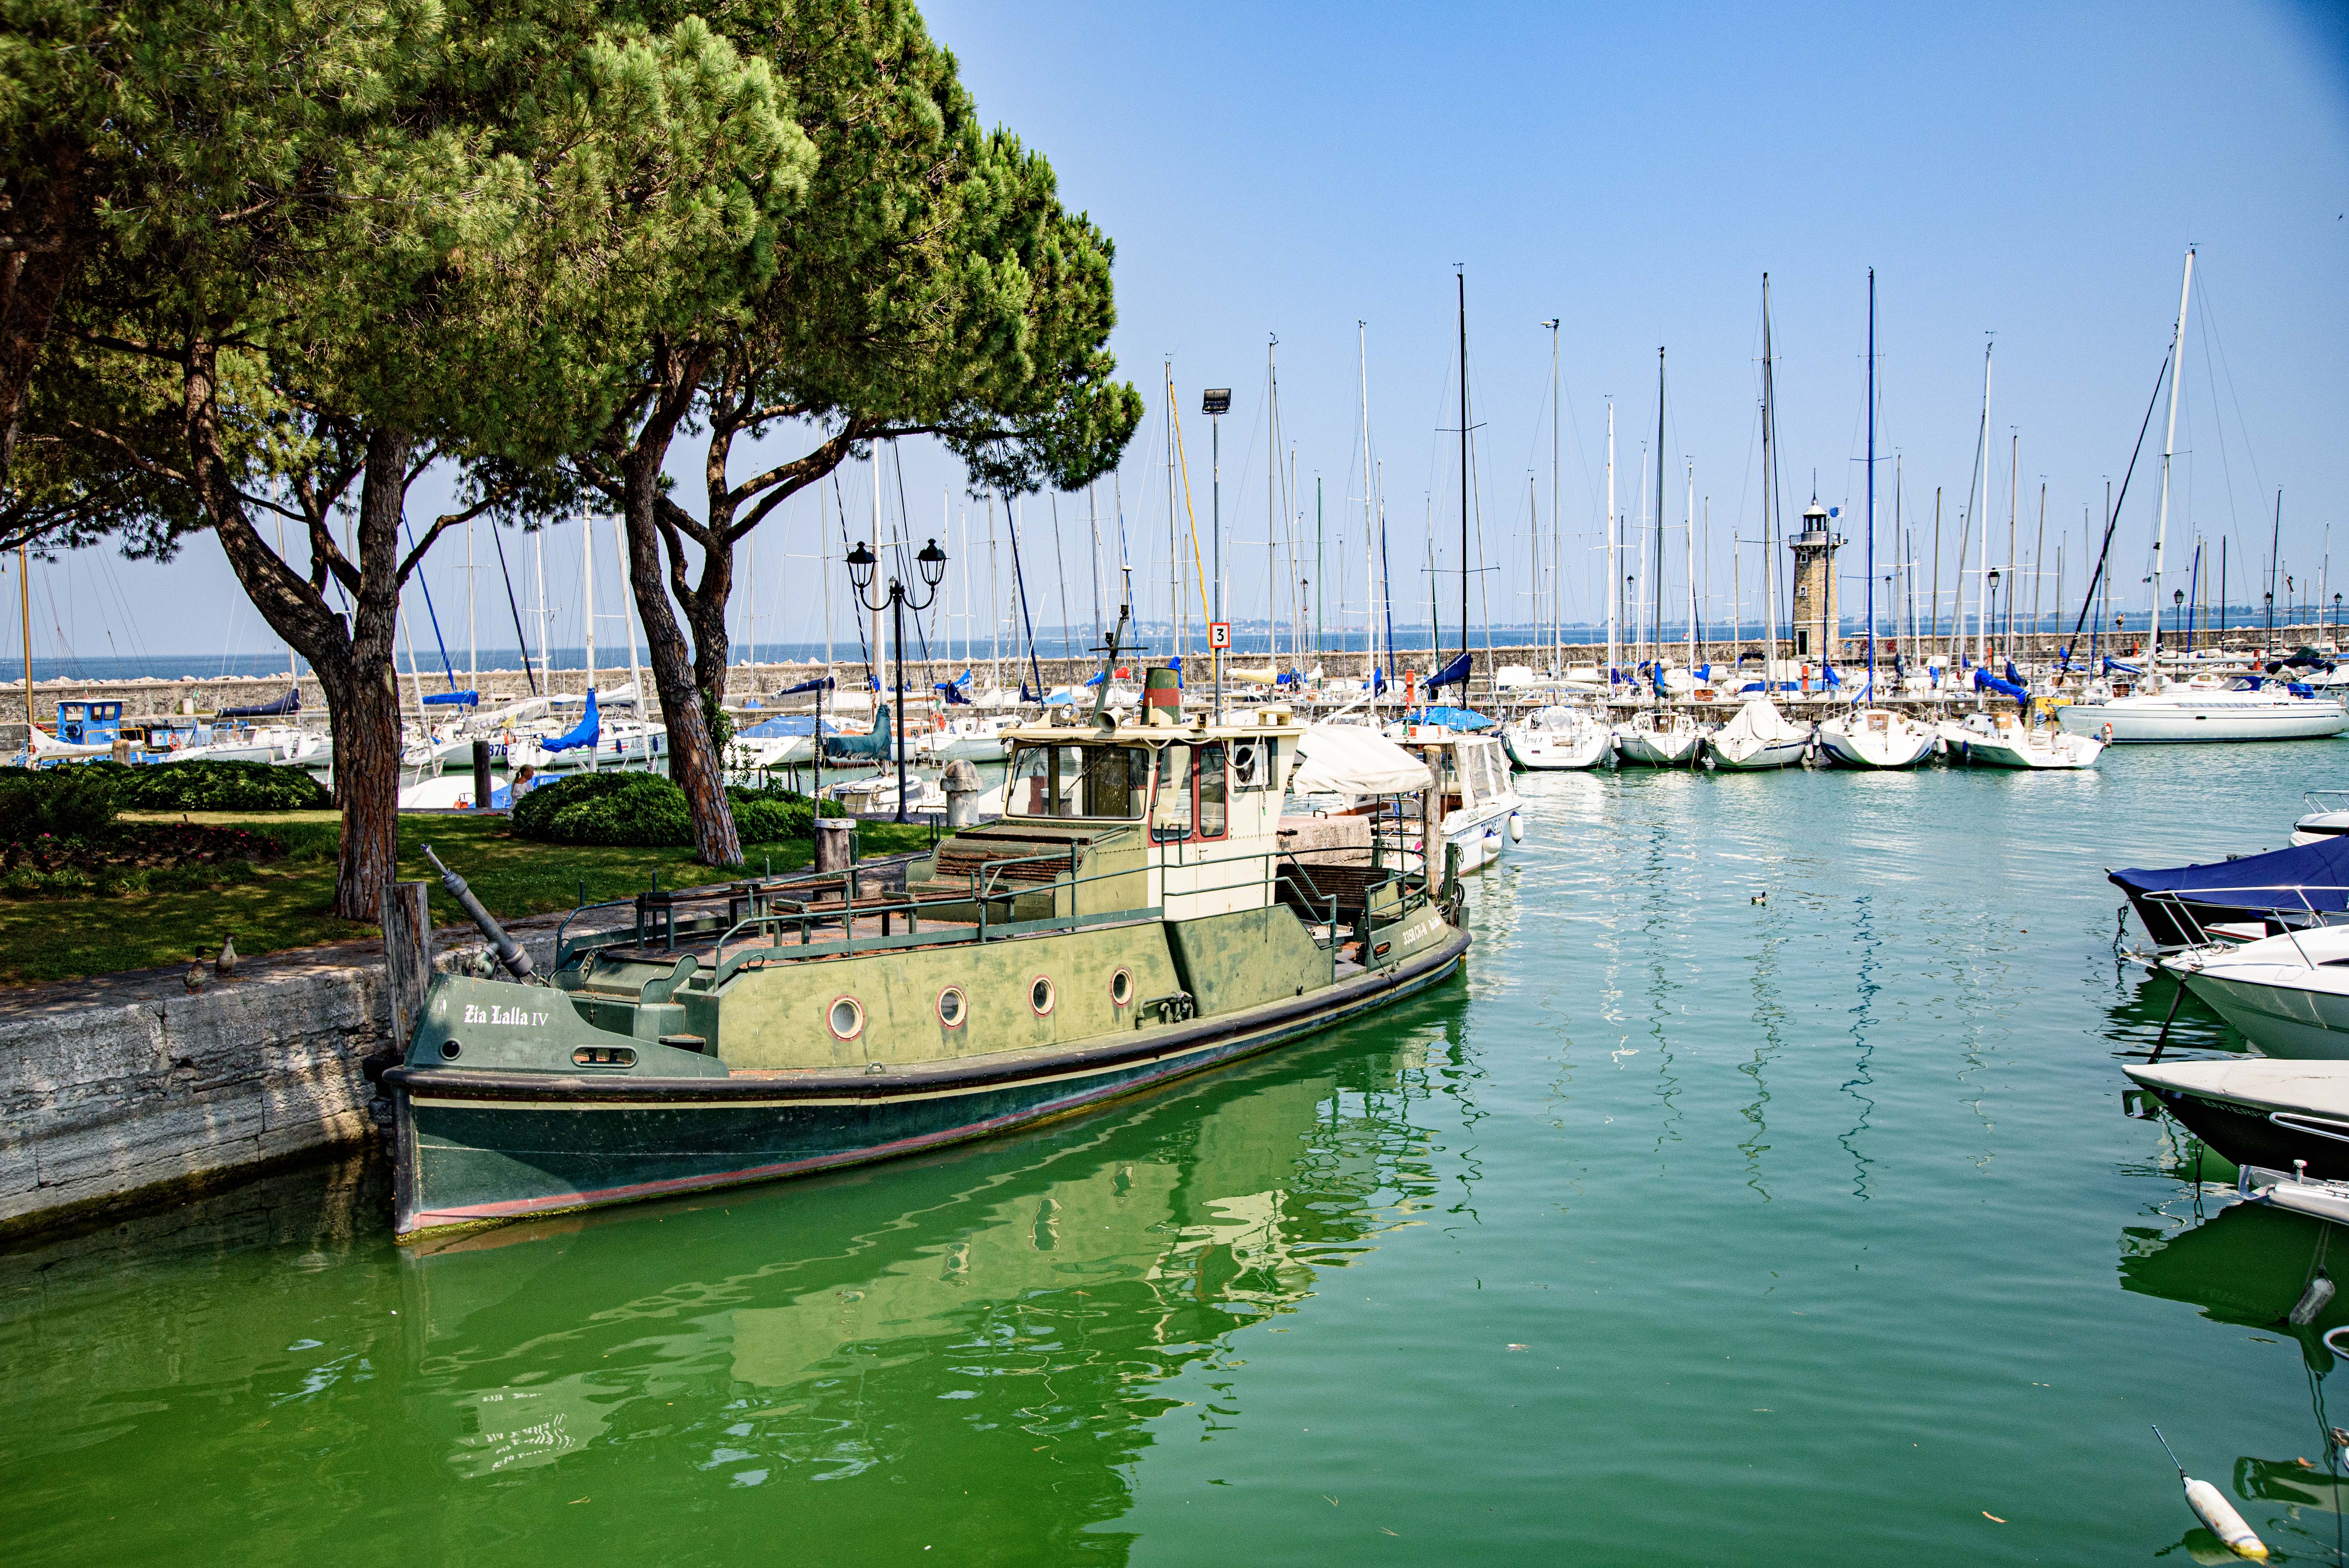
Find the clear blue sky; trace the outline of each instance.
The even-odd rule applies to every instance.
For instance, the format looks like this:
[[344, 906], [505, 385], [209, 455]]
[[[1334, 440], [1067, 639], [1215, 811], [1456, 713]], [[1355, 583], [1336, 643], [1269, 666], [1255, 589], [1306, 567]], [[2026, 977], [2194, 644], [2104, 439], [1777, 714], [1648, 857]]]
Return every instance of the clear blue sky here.
[[[1454, 263], [1466, 268], [1484, 544], [1495, 621], [1526, 614], [1527, 474], [1549, 533], [1548, 336], [1538, 322], [1561, 317], [1568, 616], [1596, 611], [1605, 397], [1619, 400], [1619, 508], [1637, 505], [1640, 440], [1654, 438], [1656, 348], [1671, 351], [1668, 522], [1679, 523], [1685, 462], [1711, 503], [1709, 589], [1726, 611], [1731, 534], [1758, 526], [1757, 373], [1760, 274], [1773, 274], [1785, 493], [1844, 507], [1847, 574], [1858, 573], [1867, 269], [1878, 273], [1882, 451], [1903, 453], [1909, 523], [1928, 550], [1934, 488], [1944, 489], [1944, 558], [1951, 557], [1975, 446], [1984, 334], [1995, 332], [1993, 565], [2005, 556], [2006, 440], [2019, 431], [2025, 562], [2045, 480], [2050, 560], [2067, 537], [2065, 594], [2076, 601], [2080, 517], [2125, 466], [2171, 329], [2185, 246], [2200, 246], [2170, 521], [2172, 585], [2181, 585], [2194, 539], [2232, 530], [2236, 599], [2263, 557], [2275, 489], [2283, 489], [2283, 557], [2295, 574], [2318, 571], [2326, 524], [2341, 523], [2336, 586], [2349, 570], [2349, 23], [2342, 7], [2296, 5], [1934, 7], [1175, 7], [957, 4], [926, 8], [986, 113], [1052, 159], [1068, 200], [1116, 240], [1120, 363], [1154, 405], [1122, 478], [1138, 567], [1163, 579], [1165, 521], [1159, 380], [1171, 356], [1202, 529], [1209, 503], [1202, 386], [1231, 386], [1224, 495], [1237, 613], [1265, 610], [1264, 347], [1278, 335], [1282, 409], [1309, 528], [1316, 473], [1361, 614], [1356, 321], [1367, 320], [1372, 430], [1384, 471], [1398, 619], [1423, 621], [1424, 517], [1435, 513], [1439, 565], [1457, 568]], [[232, 585], [214, 543], [199, 539], [170, 571], [76, 558], [53, 590], [78, 652], [220, 648]], [[812, 507], [787, 508], [759, 566], [762, 641], [821, 635]], [[2160, 446], [2158, 412], [2116, 547], [2116, 573], [2141, 610]], [[905, 481], [916, 532], [931, 532], [957, 474], [935, 451], [907, 451]], [[1060, 619], [1044, 500], [1025, 504], [1022, 540], [1038, 623]], [[1073, 618], [1092, 612], [1082, 503], [1061, 505]], [[576, 582], [575, 547], [559, 533], [548, 558], [558, 594]], [[432, 569], [445, 619], [462, 586], [446, 546]], [[1879, 475], [1879, 558], [1891, 560], [1889, 463]], [[843, 482], [853, 520], [870, 506], [863, 473]], [[246, 608], [239, 646], [268, 646]], [[1742, 566], [1750, 620], [1756, 552]]]

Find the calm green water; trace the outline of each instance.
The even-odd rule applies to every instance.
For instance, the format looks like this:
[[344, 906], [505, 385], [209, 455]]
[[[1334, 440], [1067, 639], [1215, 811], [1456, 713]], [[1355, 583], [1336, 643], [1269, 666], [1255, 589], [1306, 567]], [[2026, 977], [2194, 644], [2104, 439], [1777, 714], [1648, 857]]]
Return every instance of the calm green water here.
[[[616, 1214], [419, 1259], [385, 1239], [380, 1173], [355, 1167], [285, 1177], [114, 1233], [0, 1257], [0, 1537], [9, 1562], [1214, 1563], [2061, 1563], [2217, 1560], [2146, 1429], [2158, 1420], [2192, 1470], [2230, 1489], [2282, 1558], [2331, 1562], [2339, 1527], [2316, 1409], [2329, 1357], [2281, 1324], [2324, 1242], [2317, 1225], [2199, 1196], [2163, 1126], [2123, 1116], [2114, 1050], [2150, 1041], [2168, 998], [2116, 967], [2106, 867], [2280, 845], [2303, 788], [2331, 784], [2349, 748], [2326, 744], [2113, 752], [2101, 774], [1531, 779], [1527, 841], [1471, 894], [1477, 946], [1463, 983], [1271, 1060], [1036, 1134], [848, 1176]], [[2225, 1047], [2220, 1025], [2189, 1009], [2179, 1039]]]

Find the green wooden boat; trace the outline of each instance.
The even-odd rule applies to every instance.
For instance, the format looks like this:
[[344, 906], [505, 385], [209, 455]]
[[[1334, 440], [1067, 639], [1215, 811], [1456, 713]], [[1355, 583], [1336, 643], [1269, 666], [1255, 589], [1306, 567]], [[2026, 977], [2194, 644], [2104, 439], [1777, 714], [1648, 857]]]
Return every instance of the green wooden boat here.
[[971, 1139], [1052, 1118], [1277, 1047], [1441, 982], [1464, 962], [1456, 874], [1435, 875], [1405, 844], [1424, 835], [1427, 796], [1389, 798], [1369, 851], [1292, 853], [1281, 847], [1282, 788], [1307, 733], [1279, 708], [1206, 721], [1154, 711], [1138, 727], [1099, 716], [1014, 730], [1005, 817], [944, 839], [895, 891], [860, 871], [742, 883], [700, 899], [654, 892], [636, 899], [634, 928], [558, 943], [554, 973], [546, 979], [464, 894], [508, 961], [509, 977], [438, 977], [402, 1063], [382, 1075], [394, 1116], [396, 1234], [404, 1242], [515, 1219], [799, 1174]]

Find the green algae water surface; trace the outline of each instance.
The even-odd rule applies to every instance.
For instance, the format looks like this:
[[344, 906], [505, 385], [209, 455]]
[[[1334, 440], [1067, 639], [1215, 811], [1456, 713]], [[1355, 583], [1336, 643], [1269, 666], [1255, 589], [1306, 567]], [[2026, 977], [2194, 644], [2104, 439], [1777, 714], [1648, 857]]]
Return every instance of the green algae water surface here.
[[[166, 1214], [0, 1256], [0, 1535], [9, 1563], [1989, 1563], [2219, 1561], [2146, 1428], [2158, 1420], [2192, 1471], [2226, 1489], [2282, 1560], [2333, 1561], [2342, 1517], [2322, 1428], [2332, 1364], [2310, 1328], [2282, 1324], [2328, 1244], [2315, 1222], [2239, 1209], [2161, 1123], [2125, 1117], [2116, 1053], [2151, 1042], [2169, 993], [2116, 963], [2110, 865], [2168, 863], [2282, 844], [2303, 789], [2327, 784], [2349, 747], [2116, 749], [2099, 773], [1529, 777], [1526, 841], [1471, 891], [1476, 947], [1460, 984], [1263, 1061], [1034, 1133], [854, 1173], [499, 1233], [420, 1257], [389, 1244], [379, 1171], [363, 1163], [277, 1177]], [[2193, 1050], [2231, 1047], [2224, 1028], [2189, 1004], [2173, 1038]]]

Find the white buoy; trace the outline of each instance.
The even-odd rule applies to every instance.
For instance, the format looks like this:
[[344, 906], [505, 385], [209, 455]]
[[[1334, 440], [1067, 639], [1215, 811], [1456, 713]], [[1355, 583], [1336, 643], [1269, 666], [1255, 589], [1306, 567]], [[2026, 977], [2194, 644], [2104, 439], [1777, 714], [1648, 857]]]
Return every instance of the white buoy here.
[[1521, 842], [1524, 836], [1524, 830], [1521, 817], [1516, 813], [1512, 813], [1508, 825], [1511, 842]]
[[2212, 1483], [2189, 1477], [2156, 1426], [2152, 1429], [2176, 1466], [2188, 1504], [2212, 1532], [2231, 1551], [2242, 1558], [2266, 1562], [2270, 1552], [2225, 1497]]
[[2335, 1284], [2328, 1277], [2318, 1274], [2310, 1284], [2289, 1315], [2288, 1321], [2292, 1326], [2305, 1326], [2315, 1321], [2336, 1294]]

